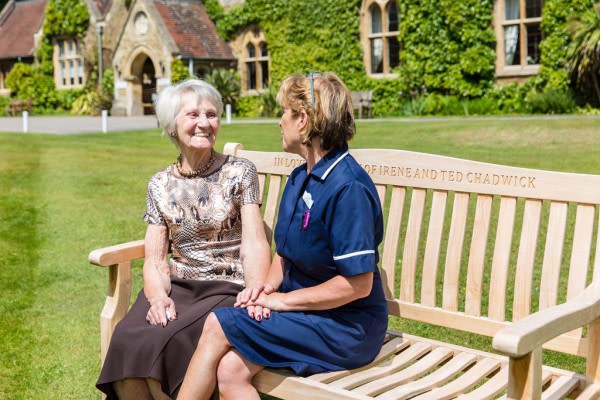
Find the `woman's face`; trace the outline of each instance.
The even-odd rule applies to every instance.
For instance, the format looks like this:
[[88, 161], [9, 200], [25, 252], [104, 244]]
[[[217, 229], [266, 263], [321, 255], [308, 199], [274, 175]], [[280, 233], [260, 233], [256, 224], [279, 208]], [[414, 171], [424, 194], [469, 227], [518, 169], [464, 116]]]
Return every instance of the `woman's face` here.
[[201, 149], [209, 149], [213, 147], [215, 143], [220, 124], [220, 119], [217, 113], [217, 109], [210, 101], [199, 99], [194, 93], [190, 92], [183, 95], [182, 100], [182, 108], [175, 118], [176, 122], [178, 140], [180, 148]]
[[281, 130], [283, 150], [290, 153], [300, 154], [301, 145], [300, 138], [300, 133], [302, 114], [294, 118], [291, 108], [283, 107], [283, 113], [279, 123]]

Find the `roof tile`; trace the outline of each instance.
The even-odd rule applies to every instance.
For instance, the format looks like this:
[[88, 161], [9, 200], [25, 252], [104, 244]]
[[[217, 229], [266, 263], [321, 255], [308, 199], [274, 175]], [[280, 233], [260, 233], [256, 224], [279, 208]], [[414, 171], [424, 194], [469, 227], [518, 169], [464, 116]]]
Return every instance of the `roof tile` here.
[[171, 1], [167, 0], [155, 0], [154, 3], [171, 36], [178, 47], [183, 57], [215, 59], [233, 59], [234, 57], [230, 48], [219, 35], [213, 22], [208, 16], [202, 3], [198, 1], [190, 0]]
[[28, 0], [15, 2], [14, 5], [8, 4], [7, 7], [11, 7], [0, 22], [0, 59], [15, 58], [20, 57], [33, 56], [35, 50], [34, 45], [34, 34], [39, 31], [43, 22], [47, 0]]

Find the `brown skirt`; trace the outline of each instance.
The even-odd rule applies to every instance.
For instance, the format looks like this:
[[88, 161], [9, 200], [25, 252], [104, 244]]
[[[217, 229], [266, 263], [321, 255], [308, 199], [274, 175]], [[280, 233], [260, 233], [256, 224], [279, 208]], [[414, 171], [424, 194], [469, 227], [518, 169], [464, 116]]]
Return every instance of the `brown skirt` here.
[[145, 319], [149, 308], [149, 304], [142, 290], [128, 313], [122, 321], [118, 323], [112, 336], [107, 355], [98, 380], [96, 384], [97, 388], [106, 394], [108, 399], [118, 399], [111, 383], [127, 378], [152, 378], [160, 382], [163, 392], [175, 398], [182, 382], [188, 365], [195, 350], [206, 318], [213, 309], [233, 306], [237, 295], [244, 287], [234, 283], [223, 281], [197, 281], [172, 278], [171, 298], [174, 300], [177, 311], [177, 320], [169, 322], [166, 327], [150, 325]]

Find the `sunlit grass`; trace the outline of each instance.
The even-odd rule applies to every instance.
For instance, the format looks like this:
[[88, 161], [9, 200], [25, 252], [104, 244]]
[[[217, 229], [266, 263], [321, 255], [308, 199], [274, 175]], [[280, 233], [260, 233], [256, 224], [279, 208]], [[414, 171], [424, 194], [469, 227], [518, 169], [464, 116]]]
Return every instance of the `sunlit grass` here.
[[[0, 133], [0, 313], [2, 320], [0, 327], [0, 399], [79, 399], [100, 398], [94, 386], [100, 368], [99, 333], [99, 315], [105, 298], [107, 271], [87, 263], [87, 255], [92, 249], [141, 238], [146, 226], [141, 219], [144, 211], [146, 184], [152, 174], [175, 161], [178, 152], [156, 129], [142, 131], [66, 136]], [[496, 163], [536, 168], [600, 174], [600, 120], [589, 118], [482, 121], [478, 120], [385, 122], [358, 122], [356, 136], [350, 147], [378, 147], [407, 149]], [[226, 141], [241, 142], [249, 149], [281, 150], [281, 135], [277, 122], [222, 125], [216, 148], [220, 150]], [[447, 330], [394, 320], [393, 327], [426, 336], [446, 338], [451, 336], [488, 350], [490, 340], [450, 334]], [[553, 363], [581, 371], [581, 362], [577, 358], [559, 357], [552, 354], [548, 355]], [[134, 293], [140, 286], [140, 279], [136, 279]], [[140, 272], [138, 267], [134, 274], [139, 278]]]

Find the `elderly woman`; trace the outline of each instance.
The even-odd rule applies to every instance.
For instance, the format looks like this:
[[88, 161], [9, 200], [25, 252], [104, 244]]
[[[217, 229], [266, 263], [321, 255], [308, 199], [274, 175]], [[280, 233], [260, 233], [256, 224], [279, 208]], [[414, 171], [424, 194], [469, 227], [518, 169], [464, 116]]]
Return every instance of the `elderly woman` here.
[[[352, 102], [349, 91], [334, 73], [291, 76], [284, 81], [277, 97], [284, 111], [280, 121], [284, 150], [301, 156], [307, 162], [290, 173], [282, 198], [275, 233], [276, 253], [261, 293], [254, 301], [247, 291], [240, 295], [235, 307], [217, 309], [209, 315], [197, 349], [188, 368], [179, 396], [180, 400], [209, 398], [217, 381], [221, 399], [260, 399], [251, 382], [252, 377], [264, 367], [291, 368], [298, 376], [359, 367], [373, 360], [383, 342], [387, 325], [387, 309], [378, 268], [378, 247], [383, 235], [382, 211], [377, 192], [372, 180], [348, 152], [348, 143], [355, 131]], [[249, 318], [245, 309], [250, 306], [262, 306], [262, 311]]]
[[[200, 80], [188, 80], [160, 92], [156, 104], [157, 115], [162, 128], [181, 153], [176, 162], [155, 174], [149, 181], [144, 219], [148, 224], [145, 240], [145, 258], [143, 267], [144, 287], [128, 314], [116, 327], [97, 385], [111, 399], [165, 399], [175, 397], [197, 344], [207, 316], [213, 310], [234, 304], [245, 285], [244, 298], [255, 298], [258, 293], [254, 288], [261, 288], [270, 262], [270, 249], [266, 239], [259, 207], [259, 184], [255, 166], [247, 160], [217, 153], [213, 148], [218, 133], [223, 106], [220, 94], [214, 87]], [[171, 242], [172, 257], [168, 260], [169, 238]]]

